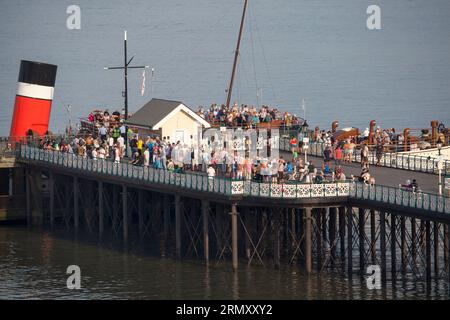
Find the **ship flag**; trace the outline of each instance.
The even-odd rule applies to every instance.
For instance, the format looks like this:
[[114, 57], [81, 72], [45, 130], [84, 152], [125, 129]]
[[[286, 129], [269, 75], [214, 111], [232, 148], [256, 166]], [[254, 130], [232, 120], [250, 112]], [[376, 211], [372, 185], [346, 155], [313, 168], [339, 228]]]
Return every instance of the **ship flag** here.
[[144, 69], [142, 75], [141, 93], [141, 96], [144, 96], [145, 90], [146, 73], [145, 68]]

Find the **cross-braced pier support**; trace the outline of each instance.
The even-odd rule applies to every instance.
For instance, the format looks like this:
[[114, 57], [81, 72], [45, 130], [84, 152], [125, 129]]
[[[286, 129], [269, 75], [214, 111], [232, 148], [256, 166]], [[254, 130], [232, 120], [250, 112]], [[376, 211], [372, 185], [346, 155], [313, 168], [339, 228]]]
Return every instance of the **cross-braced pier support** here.
[[176, 194], [149, 189], [144, 185], [132, 185], [106, 180], [90, 180], [80, 176], [68, 176], [56, 171], [47, 171], [28, 167], [25, 178], [27, 219], [29, 225], [47, 223], [53, 228], [69, 228], [79, 232], [86, 231], [93, 234], [98, 234], [99, 238], [113, 237], [129, 244], [135, 241], [157, 246], [162, 257], [189, 258], [201, 258], [206, 265], [231, 260], [231, 269], [236, 271], [243, 262], [249, 265], [278, 268], [283, 264], [301, 268], [308, 274], [330, 271], [348, 275], [365, 276], [368, 265], [380, 266], [382, 282], [395, 285], [398, 280], [416, 279], [430, 285], [440, 280], [450, 281], [449, 262], [450, 251], [448, 222], [431, 216], [422, 216], [380, 208], [354, 207], [349, 203], [284, 205], [280, 202], [268, 205], [246, 201], [230, 201], [205, 197], [201, 194]]

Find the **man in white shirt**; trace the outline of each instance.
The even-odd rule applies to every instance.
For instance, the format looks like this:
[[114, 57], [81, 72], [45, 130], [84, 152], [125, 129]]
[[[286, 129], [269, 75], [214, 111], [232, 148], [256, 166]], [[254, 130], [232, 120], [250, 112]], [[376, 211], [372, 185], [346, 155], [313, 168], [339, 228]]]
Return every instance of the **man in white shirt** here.
[[121, 138], [122, 136], [125, 140], [126, 132], [126, 126], [123, 124], [122, 124], [119, 129], [120, 131]]
[[99, 131], [100, 138], [102, 142], [106, 141], [107, 131], [106, 127], [102, 124], [102, 126], [100, 127], [98, 131]]
[[119, 136], [117, 139], [117, 142], [120, 149], [122, 155], [124, 152], [124, 145], [125, 141], [123, 136]]

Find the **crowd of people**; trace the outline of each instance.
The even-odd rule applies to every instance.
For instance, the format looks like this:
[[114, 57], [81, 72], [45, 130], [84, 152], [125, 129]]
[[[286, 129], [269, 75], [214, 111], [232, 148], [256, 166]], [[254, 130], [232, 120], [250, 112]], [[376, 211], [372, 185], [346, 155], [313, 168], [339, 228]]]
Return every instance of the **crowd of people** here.
[[255, 106], [241, 105], [235, 104], [228, 108], [224, 105], [218, 105], [214, 103], [208, 108], [200, 106], [197, 112], [199, 116], [200, 116], [210, 123], [224, 125], [230, 127], [236, 127], [253, 128], [261, 123], [268, 123], [276, 121], [286, 127], [290, 127], [294, 125], [302, 125], [304, 124], [303, 120], [299, 118], [294, 114], [287, 112], [282, 112], [276, 108], [263, 105], [259, 110]]
[[329, 161], [332, 157], [327, 154], [322, 165], [316, 167], [312, 161], [305, 162], [296, 151], [289, 160], [281, 156], [276, 158], [255, 156], [251, 157], [247, 149], [239, 151], [225, 148], [218, 150], [212, 151], [205, 147], [186, 144], [179, 141], [171, 143], [167, 137], [141, 137], [137, 134], [131, 134], [128, 145], [130, 157], [125, 158], [126, 151], [125, 144], [126, 132], [115, 127], [111, 130], [103, 131], [104, 123], [99, 129], [97, 135], [91, 133], [86, 137], [76, 137], [69, 139], [56, 139], [49, 137], [41, 141], [41, 147], [47, 150], [63, 152], [98, 161], [103, 161], [107, 160], [119, 163], [126, 161], [134, 165], [148, 167], [182, 173], [188, 171], [207, 175], [211, 178], [217, 176], [243, 180], [251, 180], [260, 182], [287, 183], [301, 182], [306, 183], [320, 183], [328, 181], [346, 181], [346, 176], [337, 159], [337, 166], [333, 169]]
[[[212, 177], [218, 176], [241, 180], [252, 180], [261, 182], [284, 183], [300, 182], [305, 183], [318, 183], [348, 180], [342, 165], [353, 161], [354, 150], [358, 147], [356, 139], [347, 139], [343, 141], [335, 141], [330, 131], [316, 131], [313, 141], [324, 143], [323, 160], [315, 166], [312, 160], [306, 161], [301, 157], [303, 145], [294, 135], [290, 140], [291, 154], [277, 157], [259, 156], [259, 152], [255, 155], [250, 156], [248, 141], [243, 142], [244, 148], [240, 150], [226, 147], [213, 150], [206, 145], [198, 145], [194, 142], [170, 141], [170, 137], [142, 136], [126, 127], [119, 112], [97, 111], [91, 113], [87, 119], [96, 127], [88, 136], [77, 136], [69, 140], [45, 139], [41, 143], [44, 149], [60, 151], [95, 160], [108, 160], [118, 163], [126, 161], [134, 165], [178, 172], [197, 172]], [[285, 124], [298, 124], [299, 120], [295, 115], [280, 112], [275, 108], [264, 106], [259, 110], [252, 106], [235, 105], [228, 109], [224, 106], [212, 105], [207, 109], [200, 108], [198, 113], [210, 122], [224, 122], [228, 125], [247, 125], [281, 119]], [[356, 178], [374, 185], [374, 180], [369, 171], [369, 148], [362, 144], [361, 157], [361, 174]], [[265, 146], [270, 145], [267, 140]]]

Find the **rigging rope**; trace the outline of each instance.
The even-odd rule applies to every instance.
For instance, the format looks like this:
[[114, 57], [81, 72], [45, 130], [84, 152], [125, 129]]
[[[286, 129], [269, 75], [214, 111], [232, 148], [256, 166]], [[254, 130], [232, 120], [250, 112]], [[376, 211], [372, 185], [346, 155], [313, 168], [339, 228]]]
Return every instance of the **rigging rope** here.
[[268, 78], [272, 93], [273, 100], [274, 100], [277, 105], [278, 103], [273, 83], [269, 70], [266, 56], [265, 51], [263, 46], [256, 18], [255, 20], [255, 30], [258, 38], [262, 53], [266, 71], [267, 73]]
[[253, 8], [251, 4], [249, 7], [249, 24], [251, 44], [252, 63], [253, 67], [253, 75], [255, 83], [256, 100], [256, 104], [257, 104], [259, 108], [258, 90], [259, 88], [257, 78], [256, 67], [255, 60], [254, 45], [253, 30], [253, 26], [252, 22], [253, 18]]

